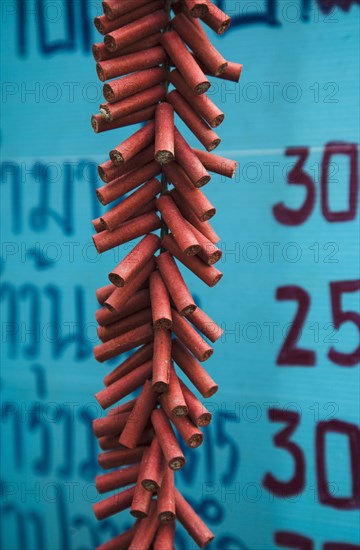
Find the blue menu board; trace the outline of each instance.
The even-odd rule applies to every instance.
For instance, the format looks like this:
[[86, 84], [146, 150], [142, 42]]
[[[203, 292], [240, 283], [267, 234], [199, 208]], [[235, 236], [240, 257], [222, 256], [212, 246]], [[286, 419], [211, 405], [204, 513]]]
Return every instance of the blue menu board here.
[[[269, 550], [275, 548], [346, 550], [359, 548], [360, 471], [359, 392], [359, 165], [359, 0], [231, 0], [219, 3], [234, 19], [225, 37], [210, 36], [225, 57], [244, 64], [240, 85], [215, 79], [210, 94], [226, 113], [219, 152], [238, 161], [240, 167], [233, 181], [214, 176], [205, 191], [217, 208], [214, 227], [221, 236], [223, 281], [210, 290], [189, 273], [185, 276], [198, 301], [225, 331], [206, 367], [221, 389], [206, 405], [215, 415], [201, 448], [186, 453], [188, 464], [177, 476], [179, 486], [217, 536], [210, 548], [226, 550]], [[100, 0], [1, 0], [1, 237], [1, 412], [2, 446], [1, 481], [1, 547], [5, 550], [90, 550], [123, 530], [131, 521], [128, 512], [97, 523], [90, 508], [99, 498], [94, 487], [98, 449], [92, 434], [92, 420], [102, 414], [93, 396], [109, 367], [95, 363], [91, 350], [96, 341], [94, 289], [106, 283], [106, 275], [127, 252], [131, 244], [99, 256], [93, 246], [91, 221], [102, 211], [93, 191], [99, 184], [96, 165], [106, 160], [108, 151], [128, 136], [128, 128], [95, 136], [89, 123], [102, 98], [90, 49], [93, 41], [98, 41], [91, 19], [100, 12]], [[195, 546], [180, 527], [176, 539], [179, 550], [192, 550]]]

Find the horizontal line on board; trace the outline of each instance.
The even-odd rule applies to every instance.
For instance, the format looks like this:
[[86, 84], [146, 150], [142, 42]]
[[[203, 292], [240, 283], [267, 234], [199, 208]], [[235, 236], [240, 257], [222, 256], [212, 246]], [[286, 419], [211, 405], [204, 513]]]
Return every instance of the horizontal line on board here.
[[[72, 155], [50, 156], [52, 155], [44, 156], [21, 156], [19, 155], [15, 157], [2, 154], [2, 162], [8, 161], [27, 160], [40, 160], [38, 161], [48, 158], [52, 160], [60, 159], [63, 160], [69, 160], [82, 158], [90, 161], [92, 160], [102, 162], [107, 161], [106, 155], [102, 156], [92, 155], [86, 154]], [[283, 155], [286, 148], [291, 147], [299, 147], [299, 144], [282, 148], [274, 149], [243, 149], [219, 150], [215, 149], [212, 153], [222, 156], [245, 156], [276, 155]], [[324, 146], [308, 146], [311, 152], [321, 152], [324, 150]]]
[[[221, 150], [217, 153], [217, 150], [214, 150], [214, 153], [223, 156], [230, 155], [237, 156], [235, 155], [242, 156], [258, 156], [266, 154], [268, 155], [271, 154], [283, 155], [285, 149], [289, 147], [300, 147], [295, 145], [293, 146], [288, 146], [283, 148], [273, 149], [253, 149], [247, 150], [243, 149]], [[324, 150], [324, 146], [309, 146], [310, 152], [321, 152]]]

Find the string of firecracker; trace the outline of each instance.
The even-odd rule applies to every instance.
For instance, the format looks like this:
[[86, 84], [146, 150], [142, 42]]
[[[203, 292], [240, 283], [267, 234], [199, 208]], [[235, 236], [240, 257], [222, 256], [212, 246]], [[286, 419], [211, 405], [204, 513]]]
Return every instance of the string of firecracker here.
[[[96, 313], [100, 343], [94, 350], [95, 359], [103, 363], [133, 349], [132, 354], [106, 375], [103, 388], [95, 396], [103, 409], [109, 409], [107, 415], [94, 421], [93, 429], [100, 445], [99, 464], [107, 472], [96, 477], [96, 486], [99, 494], [114, 492], [94, 505], [94, 512], [99, 521], [128, 508], [135, 521], [130, 529], [100, 546], [99, 550], [125, 549], [136, 550], [170, 550], [174, 548], [175, 523], [180, 522], [200, 547], [207, 545], [215, 536], [175, 487], [173, 473], [185, 466], [185, 458], [173, 428], [188, 447], [195, 448], [203, 443], [203, 429], [211, 422], [212, 416], [189, 387], [177, 376], [180, 370], [203, 398], [210, 398], [219, 388], [200, 363], [207, 360], [214, 351], [209, 342], [215, 342], [222, 334], [221, 328], [197, 306], [178, 267], [180, 262], [212, 288], [223, 275], [214, 265], [222, 256], [217, 245], [220, 239], [208, 221], [217, 212], [201, 189], [211, 181], [211, 172], [232, 178], [237, 168], [235, 161], [211, 153], [222, 141], [214, 130], [224, 121], [224, 114], [206, 94], [211, 85], [208, 76], [239, 82], [242, 65], [226, 60], [211, 43], [201, 22], [220, 35], [228, 29], [231, 19], [209, 0], [107, 0], [102, 3], [104, 14], [95, 18], [95, 26], [105, 39], [92, 47], [97, 73], [102, 82], [105, 101], [92, 119], [93, 130], [98, 133], [139, 123], [143, 126], [110, 152], [110, 159], [99, 166], [99, 175], [104, 184], [96, 190], [98, 199], [104, 207], [122, 198], [93, 223], [96, 233], [93, 238], [96, 249], [101, 253], [140, 237], [140, 241], [109, 274], [110, 284], [99, 288], [96, 294], [100, 307]], [[200, 150], [190, 146], [173, 122], [175, 112], [206, 150]], [[139, 388], [138, 398], [117, 403]]]

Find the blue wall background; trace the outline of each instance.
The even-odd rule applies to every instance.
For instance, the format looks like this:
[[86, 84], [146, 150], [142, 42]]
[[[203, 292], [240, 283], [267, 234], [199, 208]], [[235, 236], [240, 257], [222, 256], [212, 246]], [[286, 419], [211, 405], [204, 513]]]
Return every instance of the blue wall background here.
[[[211, 291], [187, 273], [187, 281], [202, 304], [226, 331], [207, 367], [221, 387], [208, 406], [215, 414], [202, 448], [187, 454], [188, 466], [178, 475], [178, 483], [218, 536], [210, 548], [263, 550], [298, 547], [290, 539], [310, 537], [316, 549], [337, 549], [326, 542], [359, 543], [359, 471], [353, 463], [359, 448], [359, 360], [353, 353], [359, 344], [358, 186], [357, 147], [359, 140], [359, 2], [348, 0], [232, 0], [222, 5], [235, 19], [225, 38], [211, 37], [227, 58], [245, 64], [240, 86], [216, 79], [212, 91], [214, 100], [222, 106], [227, 116], [219, 131], [223, 141], [218, 151], [239, 161], [239, 171], [233, 182], [215, 176], [206, 191], [219, 210], [213, 224], [222, 237], [224, 280]], [[98, 257], [92, 245], [90, 220], [101, 213], [93, 191], [97, 184], [96, 165], [129, 133], [127, 129], [97, 136], [90, 130], [90, 115], [98, 109], [101, 93], [89, 47], [97, 38], [90, 21], [100, 9], [98, 0], [1, 0], [1, 72], [2, 76], [1, 169], [2, 242], [1, 269], [2, 526], [1, 541], [3, 550], [81, 550], [95, 547], [124, 528], [130, 522], [127, 512], [98, 524], [92, 516], [91, 505], [98, 498], [94, 486], [97, 449], [91, 433], [91, 419], [102, 413], [92, 397], [108, 368], [93, 361], [95, 289], [106, 283], [106, 274], [126, 252], [125, 247]], [[314, 202], [297, 225], [284, 225], [273, 209], [278, 202], [297, 211], [308, 194], [304, 185], [292, 186], [287, 180], [305, 182], [298, 160], [302, 154], [308, 188], [314, 190]], [[286, 353], [281, 366], [278, 357], [299, 303], [306, 314], [296, 344], [306, 355]], [[180, 528], [177, 541], [180, 550], [195, 547]], [[291, 446], [274, 437], [291, 424]], [[354, 312], [343, 319], [334, 308], [339, 290], [343, 310]], [[325, 460], [322, 468], [321, 439], [325, 430]], [[346, 355], [339, 359], [331, 348]]]

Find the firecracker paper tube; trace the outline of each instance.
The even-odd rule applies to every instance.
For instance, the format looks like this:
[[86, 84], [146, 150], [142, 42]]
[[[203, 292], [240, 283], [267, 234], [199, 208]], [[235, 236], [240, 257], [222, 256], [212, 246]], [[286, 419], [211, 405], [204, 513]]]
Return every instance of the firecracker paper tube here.
[[102, 326], [97, 328], [97, 336], [102, 342], [106, 342], [129, 331], [129, 330], [134, 329], [148, 322], [152, 321], [152, 317], [151, 308], [146, 308], [108, 325], [106, 327]]
[[[97, 188], [96, 193], [98, 199], [104, 206], [118, 199], [133, 190], [146, 181], [151, 179], [159, 174], [160, 168], [157, 162], [152, 161], [131, 171], [126, 173], [119, 177], [102, 186]], [[136, 205], [137, 209], [130, 210], [128, 220], [140, 215], [138, 211], [155, 198], [149, 195], [149, 200], [145, 200], [141, 205]], [[99, 218], [103, 219], [104, 215]]]
[[[134, 306], [138, 311], [132, 312], [128, 315], [121, 313], [113, 313], [105, 308], [98, 310], [101, 315], [104, 311], [103, 317], [107, 314], [115, 316], [116, 314], [120, 319], [116, 319], [112, 322], [107, 322], [109, 319], [105, 319], [105, 325], [100, 325], [97, 329], [98, 338], [103, 342], [107, 341], [131, 329], [144, 324], [147, 322], [152, 320], [151, 307], [138, 308], [137, 302]], [[134, 303], [133, 298], [137, 298], [138, 293], [146, 292], [146, 289], [135, 294], [128, 302]]]
[[136, 398], [135, 398], [113, 408], [108, 411], [108, 415], [117, 414], [119, 414], [125, 412], [130, 412], [133, 408], [136, 402]]
[[205, 369], [200, 365], [196, 359], [182, 343], [177, 338], [172, 341], [172, 357], [176, 363], [204, 398], [209, 398], [218, 391], [218, 386]]
[[165, 89], [163, 84], [156, 84], [156, 85], [141, 91], [114, 103], [100, 103], [100, 112], [106, 120], [111, 121], [130, 115], [138, 111], [154, 105], [165, 98]]
[[177, 266], [173, 257], [168, 252], [164, 252], [156, 257], [156, 263], [160, 271], [163, 280], [176, 307], [181, 316], [192, 313], [197, 307], [180, 272], [179, 268]]
[[110, 159], [116, 163], [120, 163], [128, 161], [146, 147], [153, 143], [155, 135], [155, 121], [150, 121], [145, 125], [112, 150], [110, 153]]
[[149, 446], [152, 442], [153, 438], [155, 437], [155, 433], [151, 423], [149, 423], [144, 430], [139, 440], [139, 442], [138, 446], [142, 446], [144, 445]]
[[195, 187], [201, 187], [207, 184], [211, 179], [211, 177], [197, 156], [193, 151], [176, 127], [175, 128], [175, 155], [177, 163], [181, 166]]
[[169, 31], [162, 34], [161, 42], [170, 57], [192, 90], [197, 94], [205, 93], [210, 87], [210, 83], [209, 81], [179, 36], [175, 31]]
[[[97, 63], [119, 57], [119, 54], [116, 52], [109, 52], [106, 47], [103, 41], [98, 43], [94, 43], [92, 46], [92, 53], [94, 58]], [[98, 73], [98, 75], [101, 81], [102, 79], [101, 77]]]
[[135, 491], [135, 487], [131, 487], [128, 489], [126, 489], [94, 504], [93, 509], [95, 515], [98, 520], [101, 520], [109, 517], [130, 507]]
[[163, 167], [163, 171], [174, 186], [180, 196], [190, 207], [196, 214], [200, 221], [206, 221], [215, 215], [216, 211], [215, 207], [210, 202], [205, 195], [200, 189], [194, 187], [184, 171], [175, 161]]
[[152, 492], [146, 491], [138, 481], [133, 501], [131, 506], [130, 513], [135, 517], [139, 519], [143, 520], [148, 517], [151, 501], [152, 503]]
[[106, 120], [103, 116], [98, 114], [92, 115], [91, 119], [91, 123], [95, 133], [100, 133], [104, 132], [139, 123], [148, 121], [154, 118], [155, 110], [155, 105], [143, 109], [127, 116], [121, 117], [113, 121]]
[[[109, 183], [118, 178], [130, 172], [147, 164], [153, 160], [154, 154], [154, 146], [155, 145], [151, 144], [147, 147], [146, 147], [128, 161], [124, 163], [117, 164], [110, 160], [109, 160], [98, 166], [98, 173], [100, 177], [105, 183]], [[155, 113], [155, 106], [150, 109], [154, 109]]]
[[[146, 181], [151, 179], [160, 172], [160, 167], [157, 162], [152, 161], [119, 177], [104, 185], [96, 190], [97, 197], [101, 203], [101, 204], [106, 205], [123, 196], [130, 191], [132, 191]], [[138, 205], [135, 206], [139, 209], [145, 204], [154, 198], [151, 194], [149, 200], [145, 201]], [[136, 209], [129, 211], [129, 220], [136, 213]], [[99, 218], [104, 219], [104, 215]]]
[[[105, 225], [107, 230], [112, 231], [118, 228], [119, 225], [127, 221], [132, 211], [138, 208], [143, 204], [148, 202], [160, 192], [161, 186], [160, 182], [156, 179], [152, 178], [145, 184], [135, 191], [121, 202], [101, 216], [101, 219]], [[125, 185], [128, 185], [128, 182], [121, 187], [121, 192], [118, 198], [120, 198]]]
[[177, 518], [189, 534], [194, 540], [198, 546], [203, 547], [210, 543], [214, 539], [214, 535], [178, 490], [175, 489], [176, 516]]
[[166, 71], [160, 67], [155, 67], [138, 71], [122, 78], [114, 80], [109, 83], [104, 84], [103, 91], [104, 98], [110, 103], [114, 103], [141, 91], [145, 90], [165, 81], [166, 77]]
[[119, 336], [99, 345], [94, 348], [94, 356], [97, 361], [102, 362], [115, 357], [140, 345], [148, 342], [152, 340], [153, 334], [152, 323], [146, 323], [146, 324], [131, 330]]
[[168, 22], [168, 16], [164, 10], [160, 9], [147, 16], [141, 18], [126, 25], [119, 29], [113, 31], [104, 37], [104, 42], [107, 49], [111, 52], [118, 51], [136, 42], [140, 36], [144, 38], [153, 34], [161, 30]]
[[101, 494], [130, 485], [136, 482], [139, 472], [140, 468], [140, 464], [135, 464], [125, 468], [109, 473], [104, 474], [96, 476], [95, 483], [97, 491]]
[[105, 376], [104, 381], [105, 386], [109, 386], [145, 363], [151, 359], [153, 355], [153, 343], [148, 343], [137, 350], [118, 366]]
[[110, 21], [105, 14], [94, 18], [94, 24], [97, 29], [100, 33], [104, 35], [112, 31], [128, 24], [157, 10], [163, 7], [163, 0], [154, 0], [143, 5], [138, 8], [133, 9], [125, 14]]
[[[96, 550], [127, 550], [133, 538], [140, 522], [136, 521], [132, 526], [132, 527], [127, 530], [123, 533], [113, 538], [97, 547], [96, 546]], [[160, 547], [158, 550], [162, 550]], [[164, 548], [163, 550], [168, 550]], [[164, 537], [164, 535], [161, 536]]]
[[166, 328], [157, 328], [154, 333], [154, 342], [152, 383], [154, 390], [158, 393], [167, 392], [169, 387], [171, 356], [171, 350], [172, 346], [171, 341], [171, 332]]
[[110, 386], [145, 363], [147, 363], [153, 356], [153, 343], [151, 342], [144, 345], [138, 349], [117, 367], [110, 372], [104, 379], [104, 383], [106, 386]]
[[[157, 199], [153, 198], [142, 206], [133, 212], [128, 220], [129, 221], [142, 215], [151, 212], [155, 212], [157, 211], [156, 204], [156, 200]], [[106, 230], [105, 228], [102, 230]]]
[[97, 310], [95, 314], [95, 318], [100, 326], [105, 327], [115, 323], [133, 314], [148, 308], [150, 305], [150, 298], [149, 289], [144, 288], [137, 291], [129, 300], [124, 308], [119, 312], [112, 312], [104, 307]]
[[192, 16], [190, 12], [186, 6], [184, 1], [180, 0], [179, 0], [174, 4], [172, 4], [172, 9], [175, 14], [183, 13], [189, 20], [195, 28], [201, 35], [208, 42], [208, 38], [206, 33], [199, 19]]
[[170, 233], [163, 238], [162, 243], [165, 248], [190, 270], [209, 286], [212, 287], [216, 285], [221, 279], [223, 275], [218, 269], [205, 263], [197, 256], [187, 256], [183, 254]]
[[156, 201], [156, 206], [167, 226], [171, 231], [178, 245], [185, 254], [191, 256], [200, 252], [201, 247], [197, 239], [180, 211], [170, 195], [161, 195]]
[[162, 408], [171, 420], [180, 435], [183, 439], [186, 445], [191, 448], [196, 448], [200, 446], [203, 442], [203, 434], [199, 428], [190, 420], [188, 416], [179, 416], [171, 415], [171, 411], [170, 411], [165, 399], [165, 394], [163, 394], [160, 399], [161, 405]]
[[167, 226], [171, 231], [177, 243], [183, 252], [187, 255], [194, 255], [200, 252], [200, 245], [197, 239], [173, 200], [170, 195], [161, 195], [156, 202], [156, 206]]
[[208, 239], [196, 228], [190, 222], [186, 221], [187, 224], [199, 243], [200, 249], [197, 254], [203, 261], [209, 265], [212, 265], [216, 263], [221, 259], [222, 255], [222, 251], [217, 247]]
[[168, 102], [164, 102], [157, 105], [155, 115], [155, 154], [154, 156], [156, 161], [162, 164], [166, 164], [174, 159], [174, 113], [173, 108]]
[[93, 420], [93, 431], [95, 436], [98, 440], [104, 437], [112, 437], [117, 434], [120, 434], [124, 428], [128, 418], [131, 411], [123, 411], [119, 410], [121, 411], [109, 414], [109, 412], [104, 416]]
[[224, 114], [206, 94], [196, 95], [187, 84], [177, 69], [174, 69], [169, 76], [169, 80], [181, 95], [195, 110], [213, 129], [217, 127], [224, 121]]
[[[96, 189], [96, 195], [100, 203], [104, 206], [111, 203], [137, 188], [146, 181], [151, 179], [159, 174], [160, 168], [156, 161], [152, 161], [123, 175]], [[138, 205], [137, 210], [131, 210], [127, 219], [131, 219], [140, 215], [138, 212], [144, 204], [147, 204], [156, 197], [152, 197], [148, 201], [144, 201], [142, 204]], [[99, 218], [102, 220], [104, 215]]]
[[[126, 218], [122, 214], [122, 221], [130, 220], [143, 214], [140, 210], [150, 211], [149, 203], [155, 199], [156, 183], [153, 179], [160, 171], [159, 165], [154, 160], [137, 169], [123, 175], [107, 184], [100, 187], [96, 190], [97, 197], [104, 206], [118, 199], [138, 187], [147, 180], [151, 180], [152, 186], [148, 181], [147, 193], [142, 187], [141, 203], [137, 202], [127, 209]], [[102, 220], [106, 217], [106, 213], [99, 218]], [[155, 211], [155, 204], [152, 202], [153, 208]]]
[[[119, 443], [119, 438], [121, 434], [120, 432], [114, 435], [103, 436], [98, 439], [98, 443], [100, 447], [103, 451], [106, 451], [118, 449], [122, 449], [125, 447]], [[139, 446], [146, 446], [150, 445], [153, 439], [154, 435], [154, 431], [151, 425], [146, 427], [139, 441]]]
[[133, 0], [123, 0], [121, 3], [117, 0], [104, 0], [102, 3], [104, 13], [109, 20], [112, 20], [125, 14], [133, 11], [138, 7], [146, 4], [149, 0], [137, 0], [136, 5]]
[[[119, 438], [122, 432], [118, 432], [117, 434], [107, 436], [103, 436], [98, 439], [98, 443], [101, 449], [105, 451], [106, 450], [111, 450], [123, 448], [125, 447], [119, 443]], [[151, 424], [147, 424], [139, 440], [138, 446], [146, 446], [150, 445], [154, 437], [154, 431]]]
[[123, 448], [98, 454], [98, 462], [100, 466], [104, 469], [111, 469], [117, 467], [124, 466], [136, 463], [140, 461], [142, 457], [144, 452], [148, 447], [146, 446], [140, 446], [135, 449], [125, 449]]
[[125, 412], [117, 414], [109, 415], [104, 417], [93, 420], [93, 432], [96, 437], [100, 437], [108, 435], [112, 435], [120, 432], [124, 427], [129, 416], [130, 412]]
[[114, 285], [110, 284], [104, 286], [97, 289], [96, 292], [96, 297], [99, 304], [103, 306], [103, 305], [106, 300], [114, 290], [115, 289]]
[[224, 72], [219, 75], [215, 75], [210, 72], [195, 55], [194, 58], [205, 74], [224, 80], [235, 82], [239, 82], [242, 73], [243, 65], [238, 63], [228, 61], [228, 66]]
[[93, 220], [92, 221], [93, 226], [96, 232], [98, 233], [104, 230], [105, 228], [100, 218], [100, 217]]
[[173, 309], [172, 311], [173, 323], [173, 331], [179, 339], [195, 356], [199, 361], [203, 362], [210, 358], [213, 353], [213, 349], [188, 322]]
[[[159, 164], [156, 161], [152, 160], [148, 162], [140, 165], [130, 171], [111, 181], [105, 185], [97, 189], [97, 196], [102, 204], [107, 204], [129, 192], [148, 180], [159, 174], [160, 170]], [[145, 148], [146, 154], [140, 159], [138, 155], [134, 156], [140, 160], [145, 160], [148, 156], [148, 148]], [[130, 215], [133, 216], [136, 211], [132, 211]], [[151, 143], [151, 149], [153, 149], [153, 145]], [[142, 207], [145, 203], [139, 206]]]
[[166, 286], [161, 276], [159, 271], [155, 271], [150, 276], [150, 283], [149, 287], [153, 322], [154, 329], [171, 329], [172, 323], [170, 299]]
[[121, 319], [123, 319], [137, 312], [147, 308], [151, 305], [150, 298], [150, 291], [147, 289], [143, 289], [136, 292], [129, 300], [126, 305], [121, 312], [110, 312], [107, 308], [103, 307], [95, 312], [95, 316], [96, 320], [100, 326], [107, 326]]
[[180, 380], [180, 384], [182, 392], [188, 408], [188, 414], [189, 418], [193, 421], [195, 425], [200, 427], [204, 427], [209, 425], [212, 419], [212, 415], [197, 398], [194, 393], [190, 390], [184, 382]]
[[[173, 550], [174, 546], [175, 526], [176, 526], [175, 521], [171, 521], [166, 523], [162, 522], [157, 531], [153, 544], [153, 550]], [[111, 547], [109, 550], [113, 550]], [[107, 548], [103, 550], [108, 550]]]
[[[159, 490], [162, 483], [164, 465], [163, 462], [163, 456], [160, 444], [157, 437], [155, 436], [151, 444], [146, 463], [144, 469], [140, 472], [139, 476], [141, 483], [145, 490], [153, 492], [157, 492]], [[166, 469], [168, 467], [165, 465]]]
[[148, 202], [142, 207], [134, 212], [130, 219], [130, 220], [143, 214], [150, 212], [156, 212], [157, 208], [156, 207], [156, 198], [152, 199]]
[[94, 244], [98, 253], [101, 253], [139, 237], [152, 231], [159, 229], [161, 226], [161, 221], [154, 211], [132, 218], [125, 222], [120, 224], [116, 229], [112, 231], [106, 230], [96, 234], [93, 237]]
[[159, 525], [159, 521], [157, 516], [157, 512], [156, 501], [151, 502], [149, 517], [148, 517], [141, 521], [139, 527], [136, 532], [129, 546], [129, 550], [148, 550], [151, 546], [152, 540], [153, 540]]
[[174, 475], [174, 471], [167, 466], [165, 468], [160, 490], [158, 494], [157, 511], [160, 522], [172, 522], [175, 518], [175, 498]]
[[235, 174], [238, 167], [238, 163], [232, 160], [215, 154], [193, 148], [193, 151], [205, 167], [207, 169], [211, 171], [225, 176], [229, 178], [233, 178]]
[[158, 396], [152, 387], [152, 383], [147, 380], [145, 383], [133, 409], [128, 416], [126, 423], [119, 439], [119, 443], [129, 448], [134, 448], [137, 446], [141, 436], [150, 417], [152, 411], [156, 405], [158, 400]]
[[100, 80], [104, 82], [107, 80], [139, 71], [156, 67], [165, 61], [166, 55], [164, 48], [161, 46], [155, 46], [145, 50], [120, 56], [113, 59], [98, 62], [96, 66], [96, 71]]
[[[156, 201], [156, 197], [154, 197], [147, 202], [142, 206], [133, 211], [128, 219], [126, 223], [136, 218], [136, 219], [140, 220], [143, 215], [148, 214], [155, 214], [155, 216], [157, 212]], [[108, 230], [104, 227], [97, 233], [100, 233]], [[150, 234], [151, 230], [146, 232]]]
[[186, 8], [191, 16], [195, 18], [202, 17], [208, 13], [208, 6], [206, 1], [205, 0], [199, 1], [201, 0], [183, 0], [183, 4]]
[[122, 287], [136, 275], [153, 256], [156, 251], [160, 248], [161, 240], [156, 234], [148, 234], [140, 241], [136, 245], [112, 271], [109, 275], [109, 279], [111, 283], [118, 287]]
[[172, 189], [169, 194], [173, 199], [182, 213], [185, 218], [195, 227], [207, 238], [215, 244], [220, 241], [220, 237], [216, 233], [209, 222], [205, 221], [201, 222], [192, 209], [188, 204], [183, 201], [180, 195], [176, 189]]
[[173, 90], [168, 94], [167, 99], [172, 105], [175, 111], [196, 137], [208, 151], [212, 151], [220, 144], [221, 140], [220, 138], [196, 112], [190, 104], [190, 103], [185, 100], [177, 90]]
[[118, 440], [120, 436], [120, 431], [119, 433], [112, 435], [103, 436], [99, 438], [98, 439], [98, 444], [101, 450], [106, 451], [120, 448], [124, 448], [118, 443]]
[[122, 50], [112, 53], [111, 55], [119, 56], [120, 55], [127, 55], [133, 53], [135, 53], [149, 49], [154, 47], [161, 46], [161, 39], [163, 34], [160, 30], [150, 35], [142, 38], [137, 41], [126, 47], [121, 49]]
[[208, 13], [204, 15], [201, 19], [205, 23], [213, 30], [218, 34], [223, 34], [229, 27], [231, 23], [231, 18], [219, 8], [214, 4], [208, 0], [208, 9], [209, 7]]
[[163, 410], [159, 409], [155, 409], [152, 413], [151, 418], [152, 423], [166, 461], [169, 467], [174, 470], [180, 470], [185, 464], [186, 460], [172, 428], [169, 420]]
[[[104, 43], [104, 42], [97, 43], [92, 46], [92, 53], [94, 58], [97, 63], [100, 63], [135, 53], [139, 52], [143, 52], [151, 48], [159, 46], [160, 44], [162, 34], [161, 32], [157, 32], [149, 36], [141, 39], [127, 47], [122, 49], [121, 51], [109, 52]], [[103, 81], [107, 80], [106, 76], [98, 73], [99, 79]], [[113, 76], [121, 76], [119, 73]]]
[[104, 306], [108, 308], [112, 311], [118, 311], [120, 312], [127, 302], [135, 293], [142, 285], [147, 280], [154, 268], [155, 262], [154, 258], [151, 258], [125, 286], [121, 287], [115, 287], [115, 289], [109, 297], [108, 297], [104, 303]]
[[120, 312], [111, 312], [108, 308], [104, 307], [96, 311], [96, 315], [95, 316], [99, 324], [97, 331], [98, 337], [103, 341], [111, 339], [110, 335], [118, 330], [120, 334], [126, 331], [127, 327], [135, 328], [137, 326], [151, 320], [150, 297], [148, 289], [141, 289], [134, 294]]
[[218, 340], [224, 332], [222, 328], [213, 321], [211, 317], [207, 315], [204, 311], [197, 307], [195, 311], [190, 315], [187, 316], [188, 320], [205, 336], [212, 342], [214, 342]]
[[103, 409], [107, 408], [115, 403], [142, 385], [145, 381], [151, 377], [152, 369], [152, 362], [150, 359], [121, 378], [100, 391], [95, 396], [98, 402]]
[[218, 77], [220, 78], [231, 81], [235, 82], [239, 82], [241, 75], [243, 67], [243, 65], [238, 63], [232, 62], [228, 62], [228, 66], [227, 69]]
[[168, 391], [162, 394], [161, 399], [161, 404], [165, 403], [167, 410], [169, 410], [171, 417], [176, 416], [186, 416], [188, 413], [188, 409], [180, 384], [179, 379], [172, 364], [170, 367], [170, 375]]
[[115, 103], [102, 103], [100, 106], [100, 113], [106, 118], [111, 121], [131, 114], [155, 104], [164, 99], [166, 94], [164, 86], [161, 83], [152, 87], [134, 94], [131, 96]]
[[226, 70], [228, 64], [226, 60], [203, 34], [197, 31], [184, 13], [180, 13], [172, 19], [171, 24], [176, 31], [193, 52], [198, 59], [215, 75], [219, 75]]
[[142, 486], [141, 481], [143, 472], [145, 469], [149, 456], [150, 448], [147, 448], [144, 453], [141, 462], [140, 466], [140, 470], [135, 489], [134, 496], [131, 504], [130, 513], [135, 517], [141, 519], [145, 518], [148, 516], [152, 499], [152, 492], [148, 491]]

